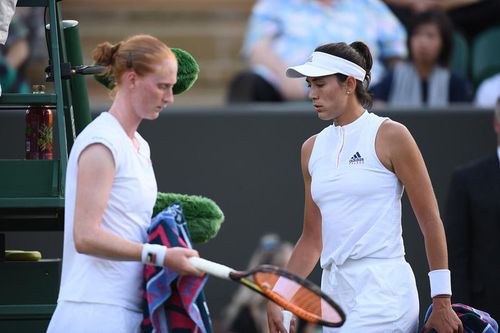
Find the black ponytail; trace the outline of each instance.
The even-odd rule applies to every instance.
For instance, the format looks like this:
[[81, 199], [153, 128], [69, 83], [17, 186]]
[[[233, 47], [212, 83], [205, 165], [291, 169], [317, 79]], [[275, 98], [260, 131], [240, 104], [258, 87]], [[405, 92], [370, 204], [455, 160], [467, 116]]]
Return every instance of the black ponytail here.
[[[371, 79], [371, 70], [373, 63], [373, 59], [370, 51], [367, 45], [359, 40], [349, 45], [343, 42], [337, 43], [331, 43], [320, 46], [314, 51], [326, 53], [348, 60], [358, 65], [364, 69], [366, 73], [364, 80], [361, 82], [357, 81], [355, 92], [359, 102], [363, 107], [368, 109], [372, 107], [373, 102], [372, 97], [369, 93], [368, 89]], [[345, 82], [348, 76], [341, 74], [336, 74], [336, 75], [340, 82]]]

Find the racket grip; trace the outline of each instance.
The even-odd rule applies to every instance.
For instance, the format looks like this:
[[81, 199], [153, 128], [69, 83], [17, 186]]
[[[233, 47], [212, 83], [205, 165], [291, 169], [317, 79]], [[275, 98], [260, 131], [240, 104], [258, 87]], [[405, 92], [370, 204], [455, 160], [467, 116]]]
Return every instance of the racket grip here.
[[223, 279], [230, 279], [230, 273], [235, 271], [227, 266], [216, 263], [202, 258], [196, 257], [191, 257], [187, 260], [189, 260], [192, 265], [196, 268], [209, 274]]
[[285, 310], [282, 311], [283, 319], [283, 325], [287, 331], [288, 332], [290, 332], [290, 325], [293, 314], [289, 311]]

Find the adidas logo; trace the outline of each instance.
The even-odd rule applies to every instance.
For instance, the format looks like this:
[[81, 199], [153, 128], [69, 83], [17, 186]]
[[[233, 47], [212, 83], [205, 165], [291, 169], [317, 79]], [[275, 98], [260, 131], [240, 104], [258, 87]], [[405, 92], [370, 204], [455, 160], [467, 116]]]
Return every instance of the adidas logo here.
[[362, 158], [359, 152], [357, 152], [350, 158], [349, 163], [350, 165], [355, 164], [363, 164], [364, 162], [364, 158]]

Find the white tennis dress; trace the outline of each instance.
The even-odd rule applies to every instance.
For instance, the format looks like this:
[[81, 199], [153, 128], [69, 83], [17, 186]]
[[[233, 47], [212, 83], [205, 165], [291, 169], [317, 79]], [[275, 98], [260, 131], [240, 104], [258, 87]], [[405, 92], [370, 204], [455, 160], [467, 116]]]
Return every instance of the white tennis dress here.
[[137, 243], [144, 243], [147, 239], [147, 229], [150, 225], [152, 212], [157, 193], [157, 186], [150, 158], [149, 144], [136, 132], [135, 136], [141, 145], [137, 151], [116, 118], [108, 112], [103, 112], [90, 124], [82, 132], [75, 141], [69, 158], [66, 179], [64, 249], [61, 282], [57, 308], [48, 328], [49, 333], [70, 332], [80, 333], [89, 332], [115, 332], [126, 333], [139, 332], [142, 318], [142, 280], [143, 266], [142, 262], [112, 260], [79, 253], [75, 249], [73, 234], [73, 228], [79, 156], [84, 149], [92, 144], [98, 143], [107, 147], [112, 153], [115, 166], [115, 174], [109, 200], [102, 219], [101, 227], [111, 233]]
[[416, 332], [418, 328], [418, 297], [414, 275], [409, 265], [405, 260], [401, 221], [401, 199], [403, 187], [395, 174], [387, 169], [379, 160], [375, 150], [375, 139], [380, 126], [385, 119], [365, 111], [357, 120], [345, 126], [329, 126], [317, 135], [308, 166], [312, 178], [311, 187], [312, 198], [319, 208], [322, 216], [322, 234], [323, 248], [320, 262], [323, 269], [322, 289], [334, 299], [346, 313], [347, 317], [346, 323], [339, 329], [324, 328], [324, 332]]

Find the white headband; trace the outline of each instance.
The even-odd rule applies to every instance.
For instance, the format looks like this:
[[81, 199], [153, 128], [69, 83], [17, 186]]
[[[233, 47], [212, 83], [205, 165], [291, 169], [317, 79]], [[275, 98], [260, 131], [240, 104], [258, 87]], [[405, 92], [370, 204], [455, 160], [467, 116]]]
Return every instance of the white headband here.
[[340, 73], [348, 76], [352, 76], [357, 80], [363, 82], [367, 72], [360, 66], [346, 59], [322, 52], [313, 52], [311, 56], [307, 62], [301, 65], [289, 67], [286, 72], [287, 77], [295, 78], [302, 77], [318, 77]]

